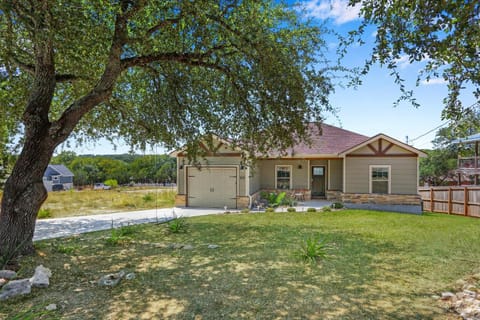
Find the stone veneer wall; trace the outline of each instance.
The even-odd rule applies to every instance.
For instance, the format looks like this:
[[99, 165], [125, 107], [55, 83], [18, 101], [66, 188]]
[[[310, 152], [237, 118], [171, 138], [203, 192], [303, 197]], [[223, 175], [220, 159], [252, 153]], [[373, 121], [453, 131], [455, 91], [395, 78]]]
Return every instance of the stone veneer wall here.
[[327, 190], [326, 193], [326, 199], [330, 201], [342, 201], [342, 193], [341, 191], [333, 190]]
[[237, 209], [242, 209], [249, 208], [249, 197], [247, 196], [240, 196], [238, 197], [237, 198]]
[[343, 202], [350, 203], [364, 203], [387, 204], [415, 205], [421, 204], [421, 199], [420, 195], [414, 195], [392, 194], [361, 194], [343, 193], [342, 198]]
[[177, 194], [175, 197], [175, 206], [178, 207], [185, 207], [186, 205], [186, 195], [182, 194]]
[[378, 210], [402, 212], [420, 214], [422, 213], [422, 203], [420, 195], [386, 194], [360, 194], [344, 193], [342, 196], [342, 200], [347, 208], [359, 209]]

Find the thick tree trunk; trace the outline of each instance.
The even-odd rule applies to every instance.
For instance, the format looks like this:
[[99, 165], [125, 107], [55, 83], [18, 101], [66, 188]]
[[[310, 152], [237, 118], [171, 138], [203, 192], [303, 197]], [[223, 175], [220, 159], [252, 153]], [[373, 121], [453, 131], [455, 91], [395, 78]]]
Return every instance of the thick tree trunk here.
[[53, 154], [55, 146], [52, 141], [48, 138], [48, 128], [43, 128], [43, 134], [27, 140], [11, 174], [6, 182], [1, 205], [0, 220], [0, 256], [6, 258], [33, 252], [33, 237], [35, 228], [36, 216], [41, 206], [47, 197], [47, 193], [43, 183], [43, 175]]
[[0, 259], [8, 259], [23, 254], [33, 252], [33, 238], [37, 213], [47, 196], [46, 190], [43, 184], [43, 175], [57, 146], [66, 140], [81, 118], [88, 112], [96, 106], [109, 98], [118, 77], [122, 73], [121, 57], [123, 50], [123, 45], [127, 39], [126, 26], [127, 17], [140, 8], [128, 9], [130, 1], [125, 1], [125, 16], [119, 14], [116, 19], [114, 36], [108, 60], [104, 72], [95, 87], [87, 94], [70, 105], [58, 120], [51, 122], [49, 118], [50, 109], [56, 86], [53, 40], [52, 34], [48, 29], [51, 25], [51, 16], [48, 9], [49, 1], [37, 1], [35, 9], [37, 14], [33, 25], [35, 66], [33, 81], [27, 105], [23, 117], [23, 121], [25, 128], [25, 138], [22, 151], [5, 185], [0, 212]]

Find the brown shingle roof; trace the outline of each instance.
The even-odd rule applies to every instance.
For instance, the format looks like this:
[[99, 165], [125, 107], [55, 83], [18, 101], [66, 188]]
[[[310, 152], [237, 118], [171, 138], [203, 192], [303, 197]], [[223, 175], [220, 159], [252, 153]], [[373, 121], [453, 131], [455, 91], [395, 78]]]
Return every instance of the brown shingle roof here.
[[[311, 145], [301, 142], [288, 151], [288, 156], [314, 156], [337, 155], [342, 152], [369, 139], [369, 137], [327, 124], [321, 124], [322, 132], [320, 133], [316, 125], [318, 124], [308, 123], [311, 140]], [[274, 153], [269, 155], [274, 157], [280, 155]]]

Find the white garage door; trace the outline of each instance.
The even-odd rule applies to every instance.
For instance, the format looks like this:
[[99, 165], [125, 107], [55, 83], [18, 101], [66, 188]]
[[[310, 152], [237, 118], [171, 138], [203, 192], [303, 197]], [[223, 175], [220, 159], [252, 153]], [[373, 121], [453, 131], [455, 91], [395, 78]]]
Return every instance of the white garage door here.
[[231, 209], [236, 208], [237, 182], [237, 172], [236, 168], [213, 167], [204, 167], [200, 169], [193, 167], [188, 167], [188, 188], [187, 192], [188, 200], [188, 206], [193, 207], [222, 208], [226, 207]]

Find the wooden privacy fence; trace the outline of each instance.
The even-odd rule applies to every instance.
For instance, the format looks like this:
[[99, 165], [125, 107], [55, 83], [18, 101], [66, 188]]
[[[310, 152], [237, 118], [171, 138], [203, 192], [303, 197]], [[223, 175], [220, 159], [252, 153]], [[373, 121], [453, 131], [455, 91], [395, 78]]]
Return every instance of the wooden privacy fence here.
[[464, 187], [437, 187], [419, 188], [418, 191], [422, 199], [423, 209], [425, 211], [435, 212], [468, 216], [480, 218], [480, 186], [466, 186]]

